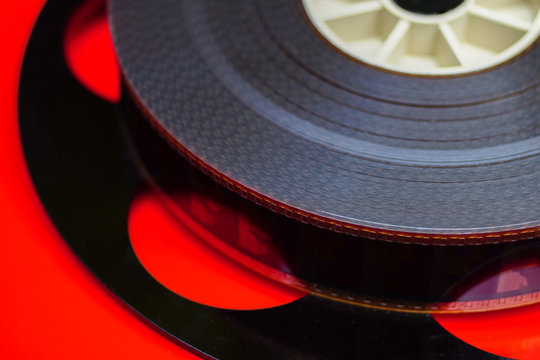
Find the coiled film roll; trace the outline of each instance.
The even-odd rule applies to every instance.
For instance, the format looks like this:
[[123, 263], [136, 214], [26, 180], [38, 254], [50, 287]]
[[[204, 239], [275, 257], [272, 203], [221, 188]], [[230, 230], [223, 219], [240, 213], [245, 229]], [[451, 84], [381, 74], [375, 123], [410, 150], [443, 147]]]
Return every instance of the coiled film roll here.
[[[176, 150], [242, 199], [222, 188], [225, 203], [254, 215], [288, 265], [277, 270], [302, 280], [300, 285], [338, 298], [372, 302], [377, 298], [379, 306], [415, 308], [436, 310], [451, 299], [451, 289], [473, 270], [515, 249], [517, 239], [522, 246], [533, 247], [540, 228], [539, 170], [540, 130], [538, 119], [538, 47], [535, 43], [517, 57], [483, 71], [449, 76], [415, 76], [379, 68], [340, 53], [315, 31], [300, 1], [247, 1], [155, 2], [114, 0], [110, 6], [115, 43], [131, 99], [126, 99], [127, 108], [138, 109]], [[146, 156], [154, 174], [186, 170], [175, 160], [164, 164], [151, 150]], [[269, 259], [241, 249], [248, 256], [275, 268]], [[138, 141], [148, 142], [149, 131], [135, 131]], [[193, 186], [214, 187], [198, 179]]]

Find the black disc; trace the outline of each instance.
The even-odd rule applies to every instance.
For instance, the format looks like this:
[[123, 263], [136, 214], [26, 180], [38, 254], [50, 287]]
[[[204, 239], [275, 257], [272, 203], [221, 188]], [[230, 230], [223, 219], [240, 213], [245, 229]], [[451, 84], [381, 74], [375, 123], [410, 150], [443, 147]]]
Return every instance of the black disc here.
[[82, 87], [70, 73], [63, 59], [62, 38], [66, 20], [79, 1], [51, 0], [45, 6], [29, 42], [21, 75], [19, 101], [19, 120], [25, 157], [37, 191], [46, 209], [65, 240], [90, 270], [127, 308], [160, 332], [204, 359], [356, 359], [400, 359], [431, 360], [435, 355], [451, 360], [479, 359], [484, 360], [501, 359], [464, 343], [445, 331], [428, 314], [408, 314], [368, 309], [311, 296], [285, 306], [260, 311], [232, 311], [213, 308], [192, 302], [169, 291], [149, 275], [138, 261], [130, 245], [126, 225], [129, 205], [137, 189], [144, 184], [116, 118], [115, 106], [98, 98]]
[[423, 14], [441, 14], [449, 11], [453, 9], [462, 4], [465, 0], [394, 0], [394, 2], [403, 8], [409, 11], [418, 13]]

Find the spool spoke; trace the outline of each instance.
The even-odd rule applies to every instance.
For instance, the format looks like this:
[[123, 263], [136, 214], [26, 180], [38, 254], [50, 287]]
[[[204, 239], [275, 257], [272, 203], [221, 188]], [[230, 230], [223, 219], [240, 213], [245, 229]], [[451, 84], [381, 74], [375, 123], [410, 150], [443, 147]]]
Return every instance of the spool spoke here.
[[378, 55], [378, 59], [381, 61], [387, 60], [398, 51], [401, 50], [403, 51], [406, 44], [406, 35], [410, 28], [410, 24], [408, 21], [401, 19], [394, 27], [386, 39]]
[[505, 16], [513, 18], [518, 18], [526, 20], [532, 23], [537, 15], [540, 7], [540, 2], [537, 0], [476, 0], [474, 5], [491, 10], [495, 12], [499, 12]]
[[450, 26], [446, 23], [439, 24], [439, 29], [441, 34], [453, 56], [455, 57], [456, 65], [465, 65], [465, 57], [463, 53], [464, 51], [456, 35]]
[[331, 3], [333, 6], [327, 8], [323, 17], [323, 21], [328, 21], [335, 20], [376, 12], [382, 10], [382, 4], [377, 0], [368, 0], [359, 2], [351, 3], [333, 2]]
[[524, 19], [511, 16], [501, 12], [497, 12], [481, 6], [475, 5], [471, 5], [470, 9], [470, 13], [475, 16], [479, 17], [502, 26], [510, 28], [510, 29], [519, 30], [523, 32], [527, 32], [531, 26], [531, 22]]

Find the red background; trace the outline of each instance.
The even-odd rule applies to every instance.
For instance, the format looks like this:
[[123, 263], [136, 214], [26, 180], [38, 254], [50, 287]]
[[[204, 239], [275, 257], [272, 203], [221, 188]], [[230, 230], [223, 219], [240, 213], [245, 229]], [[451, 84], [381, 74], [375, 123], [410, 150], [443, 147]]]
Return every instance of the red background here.
[[60, 238], [40, 204], [25, 167], [18, 131], [17, 118], [17, 89], [23, 53], [33, 25], [43, 4], [44, 0], [0, 1], [0, 34], [2, 47], [0, 61], [0, 279], [2, 289], [0, 299], [0, 359], [92, 359], [101, 358], [160, 359], [195, 359], [197, 358], [171, 342], [138, 320], [106, 293], [86, 271]]
[[[2, 49], [0, 60], [0, 281], [2, 288], [0, 295], [0, 358], [33, 359], [94, 359], [98, 357], [144, 359], [198, 359], [157, 333], [131, 314], [112, 298], [86, 270], [61, 239], [48, 218], [34, 190], [26, 169], [18, 132], [17, 107], [18, 82], [25, 46], [44, 0], [21, 0], [0, 2], [0, 34]], [[488, 314], [435, 316], [436, 320], [459, 337], [481, 348], [504, 356], [525, 359], [540, 359], [540, 306], [530, 306], [525, 308]], [[108, 80], [103, 88], [99, 82], [85, 84], [103, 97], [115, 101], [118, 97], [117, 73], [113, 64], [101, 79]], [[108, 35], [103, 24], [95, 29], [99, 38]], [[81, 54], [85, 52], [84, 42], [80, 40]], [[73, 71], [84, 71], [84, 62], [81, 68]], [[103, 74], [104, 66], [97, 71]], [[89, 79], [100, 80], [92, 75]]]

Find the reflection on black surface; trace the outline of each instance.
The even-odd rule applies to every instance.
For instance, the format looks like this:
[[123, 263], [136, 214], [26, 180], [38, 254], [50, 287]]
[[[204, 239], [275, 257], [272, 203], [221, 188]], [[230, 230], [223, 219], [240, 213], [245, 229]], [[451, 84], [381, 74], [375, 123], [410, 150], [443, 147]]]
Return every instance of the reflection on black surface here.
[[530, 244], [532, 245], [519, 247], [487, 262], [481, 267], [473, 271], [452, 288], [446, 296], [454, 301], [447, 306], [453, 310], [473, 311], [475, 309], [482, 311], [516, 307], [539, 302], [540, 298], [540, 245]]

